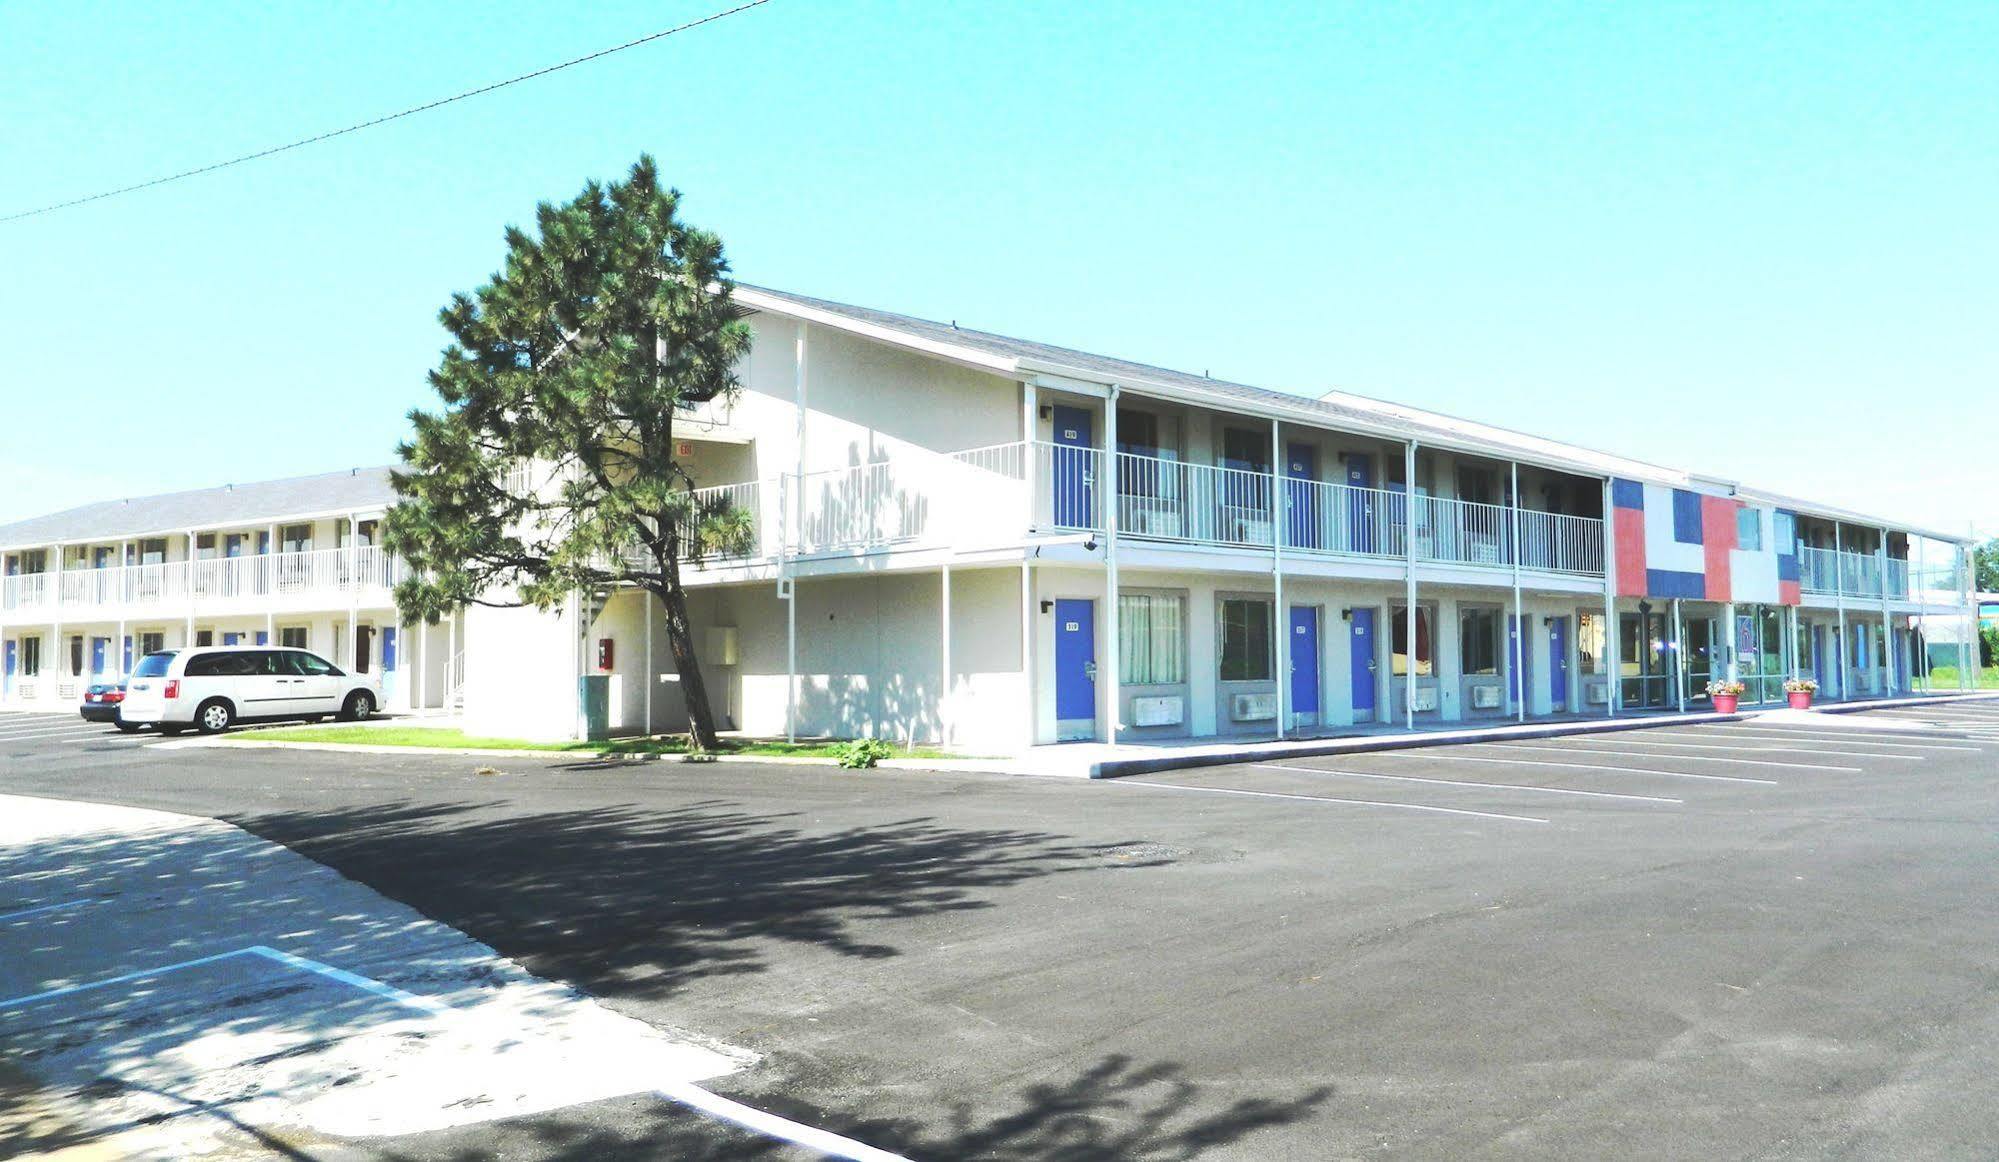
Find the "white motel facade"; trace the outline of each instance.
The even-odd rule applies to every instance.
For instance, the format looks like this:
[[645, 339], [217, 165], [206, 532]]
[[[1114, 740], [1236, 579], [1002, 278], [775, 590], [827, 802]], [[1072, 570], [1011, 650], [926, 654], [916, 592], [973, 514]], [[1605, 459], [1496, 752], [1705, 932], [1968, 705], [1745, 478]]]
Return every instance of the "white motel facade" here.
[[[714, 714], [725, 729], [758, 736], [881, 737], [1000, 754], [1061, 742], [1300, 737], [1462, 722], [1634, 714], [1705, 707], [1710, 678], [1741, 679], [1745, 705], [1781, 703], [1785, 678], [1815, 677], [1822, 699], [1855, 700], [1937, 691], [1965, 680], [1968, 635], [1934, 631], [1974, 618], [1967, 539], [1699, 474], [1340, 392], [1313, 399], [773, 290], [739, 286], [735, 297], [755, 335], [736, 396], [680, 415], [678, 453], [705, 495], [750, 515], [750, 543], [685, 567]], [[306, 645], [347, 666], [381, 671], [388, 710], [459, 712], [469, 733], [547, 738], [682, 730], [686, 717], [655, 603], [629, 587], [577, 594], [556, 611], [474, 606], [437, 627], [399, 625], [389, 591], [401, 568], [374, 535], [392, 495], [384, 468], [101, 503], [0, 527], [0, 706], [62, 706], [151, 649], [235, 641]]]

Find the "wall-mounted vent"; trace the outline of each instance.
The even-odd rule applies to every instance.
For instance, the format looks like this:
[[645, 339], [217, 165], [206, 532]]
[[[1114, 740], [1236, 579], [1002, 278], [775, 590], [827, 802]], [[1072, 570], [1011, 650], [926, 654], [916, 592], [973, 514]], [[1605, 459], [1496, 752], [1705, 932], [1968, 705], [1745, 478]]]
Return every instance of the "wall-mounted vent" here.
[[1427, 688], [1418, 687], [1414, 692], [1413, 707], [1418, 712], [1436, 711], [1438, 705], [1438, 695], [1435, 687]]
[[1180, 725], [1184, 720], [1184, 706], [1182, 698], [1175, 696], [1138, 697], [1132, 701], [1133, 725], [1139, 727]]
[[1609, 700], [1609, 686], [1607, 682], [1593, 682], [1585, 684], [1585, 698], [1588, 703], [1594, 705], [1607, 705]]
[[1501, 705], [1501, 688], [1493, 685], [1479, 685], [1471, 688], [1471, 703], [1474, 709], [1495, 709]]

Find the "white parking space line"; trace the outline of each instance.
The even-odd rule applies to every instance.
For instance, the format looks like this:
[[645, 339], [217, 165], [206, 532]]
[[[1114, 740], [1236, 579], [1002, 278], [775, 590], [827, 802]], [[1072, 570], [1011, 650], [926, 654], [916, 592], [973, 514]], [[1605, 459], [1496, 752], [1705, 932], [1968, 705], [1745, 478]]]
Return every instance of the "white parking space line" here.
[[1544, 818], [1415, 804], [1363, 800], [1332, 796], [1318, 796], [1233, 788], [1223, 788], [1142, 781], [1121, 778], [1105, 781], [1114, 786], [1137, 787], [1214, 794], [1315, 802], [1362, 807], [1373, 807], [1542, 824], [1552, 822]]
[[31, 723], [9, 724], [0, 727], [0, 739], [20, 735], [40, 733], [56, 729], [108, 729], [110, 724], [91, 723], [80, 719], [63, 718], [59, 719], [52, 718]]
[[110, 733], [100, 728], [94, 728], [85, 730], [71, 729], [50, 731], [35, 733], [0, 736], [0, 744], [57, 738], [75, 738], [95, 736], [101, 733]]
[[1616, 793], [1557, 787], [1455, 780], [1293, 766], [1278, 764], [1254, 764], [1257, 768], [1339, 777], [1438, 785], [1451, 787], [1506, 790], [1617, 800], [1623, 800], [1670, 804], [1683, 804], [1684, 800], [1677, 798]]
[[[1685, 761], [1773, 767], [1846, 773], [1860, 773], [1862, 768], [1832, 765], [1704, 756], [1687, 756]], [[1554, 753], [1587, 754], [1655, 760], [1672, 756], [1639, 753], [1617, 750], [1567, 746], [1559, 747], [1504, 743], [1477, 744], [1478, 745], [1506, 749]]]
[[[1957, 744], [1929, 743], [1910, 743], [1878, 736], [1885, 732], [1860, 729], [1847, 733], [1808, 733], [1801, 730], [1780, 729], [1754, 730], [1726, 728], [1726, 736], [1757, 740], [1800, 740], [1823, 744], [1846, 743], [1876, 747], [1889, 747], [1906, 749], [1965, 751], [1980, 751], [1982, 747]], [[1699, 734], [1674, 732], [1673, 737], [1707, 737]]]
[[0, 923], [8, 922], [33, 916], [90, 905], [100, 901], [87, 898], [66, 901], [25, 908], [0, 914]]
[[[249, 956], [259, 957], [293, 969], [313, 973], [443, 1020], [471, 1016], [446, 1004], [325, 963], [260, 945], [230, 951], [2, 1000], [0, 1009], [18, 1008], [98, 989], [156, 979], [180, 971]], [[903, 1156], [747, 1106], [684, 1081], [667, 1080], [652, 1091], [660, 1096], [760, 1134], [854, 1162], [910, 1162]]]
[[1701, 774], [1653, 769], [1526, 759], [1493, 758], [1464, 755], [1391, 751], [1371, 752], [1367, 757], [1376, 758], [1426, 759], [1520, 766], [1550, 766], [1622, 774], [1633, 774], [1772, 786], [1781, 785], [1772, 780], [1746, 777]]
[[1698, 743], [1629, 738], [1619, 738], [1618, 744], [1628, 746], [1645, 746], [1684, 749], [1762, 752], [1792, 752], [1836, 756], [1869, 757], [1921, 761], [1922, 756], [1914, 755], [1860, 751], [1830, 750], [1813, 747], [1788, 746], [1763, 743], [1752, 745], [1741, 745], [1714, 743]]

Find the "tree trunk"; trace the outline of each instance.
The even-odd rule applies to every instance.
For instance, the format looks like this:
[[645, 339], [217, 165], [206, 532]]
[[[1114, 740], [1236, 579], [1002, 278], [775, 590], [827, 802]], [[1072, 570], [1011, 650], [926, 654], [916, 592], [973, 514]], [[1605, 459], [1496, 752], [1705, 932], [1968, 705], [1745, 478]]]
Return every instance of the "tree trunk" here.
[[719, 741], [703, 675], [700, 669], [692, 636], [692, 629], [686, 606], [686, 596], [680, 580], [678, 559], [670, 555], [664, 562], [664, 587], [654, 591], [663, 607], [668, 640], [686, 704], [692, 749], [704, 752], [713, 752], [719, 749]]

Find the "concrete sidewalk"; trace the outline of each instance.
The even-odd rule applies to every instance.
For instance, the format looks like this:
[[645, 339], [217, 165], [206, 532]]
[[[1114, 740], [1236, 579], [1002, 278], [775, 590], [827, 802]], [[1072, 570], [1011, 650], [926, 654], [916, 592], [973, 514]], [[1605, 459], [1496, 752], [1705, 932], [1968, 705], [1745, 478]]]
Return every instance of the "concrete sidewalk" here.
[[0, 883], [0, 1055], [18, 1070], [16, 1089], [33, 1082], [39, 1116], [0, 1130], [0, 1156], [30, 1142], [81, 1151], [94, 1144], [126, 1157], [289, 1156], [299, 1144], [397, 1136], [530, 1115], [612, 1097], [682, 1086], [742, 1069], [753, 1055], [617, 1015], [573, 990], [537, 979], [490, 949], [299, 855], [221, 822], [154, 811], [0, 795], [0, 841], [8, 873]]

